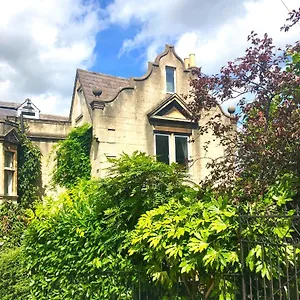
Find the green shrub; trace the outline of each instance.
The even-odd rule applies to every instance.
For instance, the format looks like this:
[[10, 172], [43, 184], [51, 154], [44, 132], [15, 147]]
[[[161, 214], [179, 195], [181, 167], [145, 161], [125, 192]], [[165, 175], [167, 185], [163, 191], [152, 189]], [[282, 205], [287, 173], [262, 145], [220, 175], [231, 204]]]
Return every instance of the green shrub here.
[[22, 256], [20, 248], [15, 248], [5, 252], [0, 252], [0, 299], [2, 300], [23, 299], [21, 300], [29, 299], [30, 281], [24, 268], [23, 263]]
[[141, 153], [135, 153], [131, 156], [123, 155], [119, 160], [112, 160], [111, 177], [101, 180], [82, 181], [76, 186], [63, 195], [62, 199], [54, 204], [60, 203], [61, 208], [50, 213], [44, 212], [52, 206], [40, 203], [37, 211], [44, 211], [41, 216], [37, 213], [36, 219], [32, 221], [26, 233], [24, 247], [27, 264], [32, 276], [32, 293], [38, 299], [109, 299], [113, 296], [117, 296], [117, 299], [131, 299], [131, 286], [136, 280], [136, 272], [143, 269], [138, 258], [129, 258], [127, 237], [136, 224], [139, 217], [148, 210], [167, 202], [171, 195], [183, 196], [187, 188], [182, 184], [183, 175], [175, 167], [156, 162], [152, 158]]
[[[129, 252], [132, 256], [143, 255], [146, 270], [153, 280], [167, 291], [177, 293], [177, 283], [182, 282], [186, 291], [187, 299], [235, 299], [239, 289], [239, 281], [235, 281], [236, 275], [240, 275], [243, 261], [240, 256], [241, 250], [241, 239], [252, 242], [244, 245], [243, 253], [245, 260], [245, 273], [254, 274], [256, 278], [267, 286], [272, 280], [276, 284], [278, 270], [285, 270], [299, 259], [298, 249], [294, 248], [289, 240], [294, 233], [298, 236], [298, 232], [288, 217], [280, 218], [274, 216], [295, 214], [295, 210], [286, 210], [287, 206], [291, 204], [297, 192], [295, 188], [296, 178], [287, 173], [257, 199], [257, 202], [237, 205], [230, 197], [210, 191], [204, 191], [199, 199], [187, 196], [178, 202], [178, 198], [171, 198], [169, 202], [145, 213], [139, 219], [137, 226], [130, 233], [131, 246]], [[248, 215], [249, 219], [242, 221], [241, 215]], [[273, 216], [272, 218], [257, 217], [258, 215], [265, 216]]]
[[3, 250], [9, 249], [20, 246], [23, 233], [27, 226], [28, 221], [25, 214], [25, 210], [18, 204], [10, 202], [5, 202], [0, 205], [0, 252], [5, 251]]

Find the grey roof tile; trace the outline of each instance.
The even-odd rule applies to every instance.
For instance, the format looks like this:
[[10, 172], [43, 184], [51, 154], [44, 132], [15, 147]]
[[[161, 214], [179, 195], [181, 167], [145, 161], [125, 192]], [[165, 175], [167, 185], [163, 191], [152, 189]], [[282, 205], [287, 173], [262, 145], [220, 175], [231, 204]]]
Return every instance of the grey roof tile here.
[[0, 101], [0, 108], [11, 109], [17, 109], [21, 104], [22, 103], [8, 102]]
[[108, 75], [89, 71], [77, 69], [77, 74], [80, 82], [82, 86], [85, 97], [89, 104], [96, 99], [93, 93], [93, 89], [97, 88], [102, 90], [102, 94], [99, 98], [106, 101], [113, 99], [121, 88], [130, 87], [129, 79]]
[[40, 114], [40, 119], [43, 120], [58, 121], [67, 121], [65, 122], [69, 121], [69, 117], [65, 116], [54, 115], [46, 114]]

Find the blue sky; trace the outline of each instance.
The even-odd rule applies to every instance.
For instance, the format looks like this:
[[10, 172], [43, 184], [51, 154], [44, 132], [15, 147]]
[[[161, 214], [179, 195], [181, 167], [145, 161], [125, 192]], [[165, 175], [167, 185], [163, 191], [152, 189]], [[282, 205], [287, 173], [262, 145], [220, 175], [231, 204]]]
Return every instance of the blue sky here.
[[[120, 55], [120, 50], [122, 49], [123, 41], [127, 39], [133, 39], [140, 29], [139, 24], [132, 24], [129, 26], [112, 25], [97, 34], [95, 51], [96, 55], [95, 61], [93, 65], [90, 69], [92, 71], [113, 75], [121, 77], [140, 76], [145, 72], [145, 47], [141, 47], [134, 50], [123, 55]], [[105, 8], [114, 2], [112, 0], [108, 1], [99, 1], [101, 7], [105, 10]]]
[[[216, 73], [228, 61], [242, 55], [247, 46], [247, 35], [253, 30], [262, 35], [266, 32], [273, 37], [275, 45], [280, 46], [299, 40], [300, 31], [297, 25], [288, 33], [280, 32], [280, 27], [284, 24], [288, 11], [281, 0], [158, 0], [49, 0], [45, 1], [35, 0], [11, 0], [3, 2], [0, 14], [0, 101], [22, 102], [29, 97], [41, 109], [42, 113], [49, 113], [67, 115], [69, 111], [76, 69], [81, 68], [123, 77], [140, 76], [146, 71], [147, 61], [153, 61], [158, 53], [164, 49], [165, 44], [173, 44], [178, 54], [183, 58], [192, 53], [196, 53], [196, 63], [206, 73]], [[299, 0], [283, 0], [289, 10], [299, 8]]]
[[94, 64], [90, 69], [91, 70], [97, 72], [114, 75], [120, 77], [141, 76], [145, 71], [145, 59], [147, 58], [145, 55], [145, 48], [143, 47], [135, 49], [120, 56], [120, 50], [122, 46], [123, 41], [127, 38], [131, 38], [135, 36], [139, 29], [139, 27], [134, 25], [127, 28], [123, 28], [117, 25], [113, 25], [97, 35], [97, 45], [95, 51], [97, 54]]

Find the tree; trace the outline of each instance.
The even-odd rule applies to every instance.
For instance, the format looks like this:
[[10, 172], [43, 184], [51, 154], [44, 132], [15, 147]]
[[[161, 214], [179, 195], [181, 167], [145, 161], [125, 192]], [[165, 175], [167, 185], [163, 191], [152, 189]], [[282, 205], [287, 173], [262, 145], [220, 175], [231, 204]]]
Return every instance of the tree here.
[[298, 23], [299, 25], [300, 17], [300, 8], [297, 9], [299, 10], [292, 10], [289, 14], [289, 16], [286, 21], [289, 21], [290, 23], [285, 25], [280, 29], [285, 31], [285, 32], [289, 31], [291, 27], [292, 27]]
[[[225, 149], [225, 156], [212, 161], [207, 165], [212, 169], [211, 177], [204, 184], [209, 185], [218, 184], [220, 189], [226, 190], [233, 189], [245, 198], [255, 197], [263, 192], [275, 181], [277, 177], [290, 172], [300, 176], [300, 111], [299, 106], [300, 102], [299, 53], [299, 42], [292, 47], [288, 47], [283, 51], [274, 47], [272, 40], [266, 33], [261, 40], [253, 31], [248, 38], [251, 44], [247, 50], [245, 56], [238, 58], [221, 69], [219, 74], [208, 76], [200, 72], [198, 78], [192, 81], [193, 92], [190, 106], [194, 113], [194, 118], [198, 119], [205, 115], [209, 109], [229, 100], [238, 99], [238, 106], [240, 110], [235, 117], [235, 122], [240, 121], [236, 134], [230, 134], [233, 130], [233, 124], [222, 124], [220, 116], [215, 117], [210, 119], [206, 126], [200, 129], [201, 134], [211, 129], [220, 143]], [[252, 99], [247, 101], [245, 96]]]

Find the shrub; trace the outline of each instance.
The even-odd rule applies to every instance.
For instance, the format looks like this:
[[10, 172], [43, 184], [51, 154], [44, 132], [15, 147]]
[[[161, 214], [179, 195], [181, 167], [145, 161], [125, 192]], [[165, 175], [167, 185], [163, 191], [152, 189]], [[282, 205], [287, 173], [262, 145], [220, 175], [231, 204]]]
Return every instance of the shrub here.
[[0, 252], [9, 249], [20, 246], [22, 237], [24, 231], [27, 226], [27, 217], [25, 216], [25, 212], [23, 208], [19, 205], [15, 203], [9, 202], [5, 202], [0, 205]]
[[22, 255], [21, 248], [15, 248], [4, 252], [0, 252], [0, 272], [1, 276], [0, 285], [0, 299], [5, 300], [20, 299], [24, 300], [29, 298], [29, 293], [30, 281], [26, 271], [23, 265]]
[[[32, 274], [32, 294], [39, 299], [109, 299], [113, 296], [117, 296], [123, 299], [131, 299], [132, 295], [131, 287], [136, 279], [136, 272], [141, 270], [142, 266], [138, 258], [131, 259], [128, 254], [128, 246], [127, 237], [136, 224], [139, 216], [148, 210], [167, 202], [169, 197], [176, 194], [182, 198], [187, 188], [181, 183], [184, 175], [177, 170], [176, 166], [170, 166], [154, 161], [151, 157], [136, 152], [132, 156], [124, 155], [119, 159], [111, 160], [112, 165], [109, 178], [98, 180], [82, 181], [63, 195], [61, 200], [55, 203], [56, 209], [51, 213], [44, 212], [31, 222], [26, 234], [24, 248], [28, 267]], [[39, 204], [37, 211], [43, 211], [42, 207], [51, 209], [52, 205]], [[58, 202], [61, 208], [57, 209]]]

